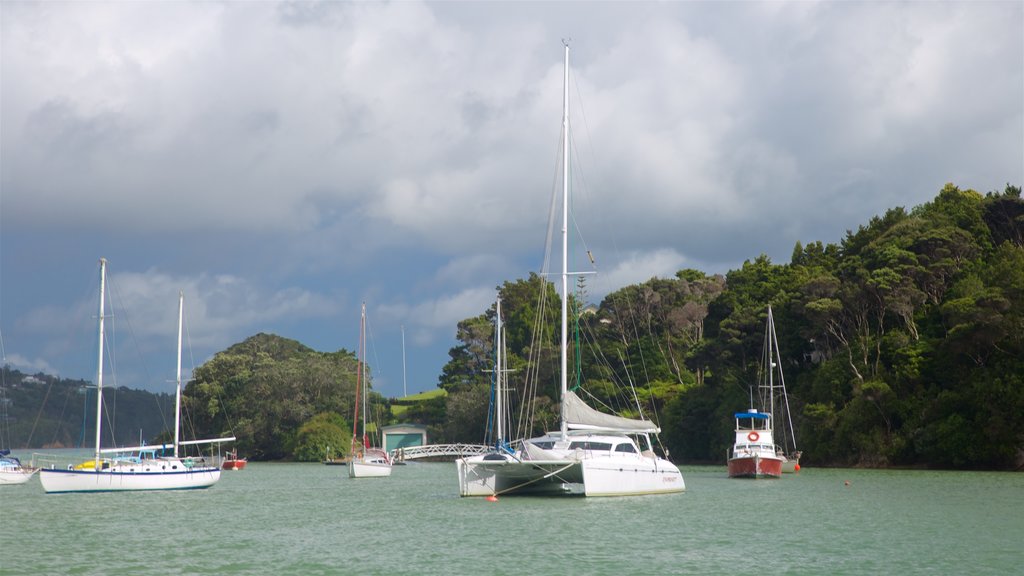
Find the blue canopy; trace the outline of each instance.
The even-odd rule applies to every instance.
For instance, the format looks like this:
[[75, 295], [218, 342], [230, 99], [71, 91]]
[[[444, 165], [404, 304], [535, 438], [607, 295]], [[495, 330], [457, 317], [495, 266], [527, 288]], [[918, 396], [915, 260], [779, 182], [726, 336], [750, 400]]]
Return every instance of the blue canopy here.
[[771, 416], [768, 414], [755, 411], [750, 411], [746, 412], [735, 412], [734, 417], [738, 419], [745, 418], [758, 419], [762, 419], [766, 420]]

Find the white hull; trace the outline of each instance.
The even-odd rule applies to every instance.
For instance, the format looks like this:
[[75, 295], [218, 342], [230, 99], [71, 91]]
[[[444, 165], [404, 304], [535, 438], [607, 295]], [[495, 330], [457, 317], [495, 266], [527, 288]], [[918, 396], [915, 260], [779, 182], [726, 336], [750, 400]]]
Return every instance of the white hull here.
[[108, 469], [97, 472], [92, 470], [72, 470], [44, 469], [40, 471], [40, 478], [44, 491], [48, 493], [78, 492], [126, 491], [200, 489], [210, 487], [219, 480], [221, 472], [219, 468], [209, 467], [170, 471], [130, 471], [119, 468], [112, 470]]
[[634, 460], [629, 462], [613, 458], [590, 459], [577, 461], [556, 460], [548, 461], [486, 461], [479, 457], [456, 460], [460, 486], [460, 496], [466, 497], [508, 494], [543, 495], [621, 496], [644, 495], [684, 492], [685, 484], [678, 468], [664, 459], [650, 459], [646, 462]]
[[[511, 455], [489, 454], [456, 460], [461, 496], [489, 496], [505, 494], [541, 495], [628, 496], [685, 492], [685, 484], [681, 473], [675, 465], [662, 458], [638, 452], [619, 452], [608, 450], [556, 450], [544, 451], [547, 457], [540, 459], [530, 458], [529, 450]], [[619, 443], [632, 442], [621, 437]]]
[[350, 478], [387, 477], [391, 475], [392, 467], [391, 463], [371, 461], [358, 461], [354, 459], [349, 461], [348, 469]]
[[15, 485], [27, 483], [35, 473], [37, 469], [27, 468], [20, 468], [18, 469], [6, 469], [0, 470], [0, 485]]
[[783, 457], [782, 469], [782, 473], [795, 473], [799, 471], [799, 456], [796, 456], [795, 459], [792, 457]]

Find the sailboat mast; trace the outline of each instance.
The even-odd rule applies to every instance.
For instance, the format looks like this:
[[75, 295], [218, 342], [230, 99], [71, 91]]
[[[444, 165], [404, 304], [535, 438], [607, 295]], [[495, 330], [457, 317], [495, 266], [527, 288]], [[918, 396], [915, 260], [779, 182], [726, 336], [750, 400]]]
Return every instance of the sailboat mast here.
[[403, 376], [403, 396], [408, 396], [407, 388], [406, 375], [406, 361], [405, 342], [405, 338], [404, 325], [401, 326], [402, 344], [402, 354]]
[[770, 305], [768, 307], [768, 352], [768, 376], [769, 388], [768, 392], [769, 400], [769, 412], [773, 421], [775, 416], [774, 409], [774, 400], [775, 396], [774, 387], [774, 373], [776, 365], [775, 333], [773, 319], [772, 309]]
[[181, 366], [182, 344], [183, 320], [183, 291], [179, 290], [179, 297], [178, 331], [177, 344], [177, 358], [176, 381], [175, 427], [174, 440], [174, 457], [178, 457], [179, 453], [180, 429], [181, 397]]
[[567, 264], [568, 250], [568, 202], [569, 178], [569, 47], [567, 42], [563, 41], [565, 51], [564, 59], [563, 114], [563, 187], [562, 210], [562, 263], [561, 286], [562, 290], [561, 315], [561, 396], [562, 400], [561, 417], [561, 434], [563, 438], [567, 435], [567, 425], [565, 413], [565, 399], [568, 387], [567, 382], [568, 375], [567, 357], [568, 335], [568, 268]]
[[367, 381], [366, 364], [365, 360], [366, 356], [365, 329], [365, 302], [362, 306], [360, 328], [360, 332], [361, 362], [360, 367], [362, 378], [362, 441], [364, 449], [368, 447], [367, 422], [366, 418], [367, 412]]
[[96, 421], [94, 470], [98, 472], [100, 468], [101, 418], [102, 414], [102, 393], [104, 338], [105, 281], [106, 267], [107, 262], [105, 258], [100, 258], [100, 287], [98, 321], [98, 351], [97, 374], [97, 394]]
[[362, 383], [362, 363], [363, 359], [362, 352], [363, 339], [362, 324], [362, 319], [365, 314], [365, 302], [363, 305], [363, 316], [361, 316], [359, 342], [357, 350], [357, 381], [355, 389], [355, 396], [353, 420], [352, 444], [354, 445], [358, 438], [358, 431], [360, 408], [360, 395]]

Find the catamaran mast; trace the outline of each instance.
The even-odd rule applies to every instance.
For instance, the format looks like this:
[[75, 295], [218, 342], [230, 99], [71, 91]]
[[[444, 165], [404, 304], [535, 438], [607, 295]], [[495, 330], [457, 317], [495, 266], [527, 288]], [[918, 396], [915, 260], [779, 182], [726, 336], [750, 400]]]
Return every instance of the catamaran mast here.
[[177, 352], [176, 389], [175, 420], [174, 449], [174, 457], [178, 457], [179, 453], [181, 400], [181, 366], [182, 344], [183, 320], [183, 291], [179, 290], [179, 306]]
[[503, 380], [504, 376], [503, 335], [503, 329], [501, 313], [501, 301], [500, 295], [496, 301], [496, 317], [497, 315], [495, 344], [496, 354], [496, 369], [495, 373], [496, 383], [496, 399], [495, 414], [497, 422], [497, 444], [504, 445], [506, 439], [504, 428], [504, 385]]
[[97, 397], [94, 471], [100, 471], [101, 415], [102, 417], [102, 395], [104, 336], [104, 309], [106, 258], [100, 258], [100, 287], [99, 302], [98, 325], [98, 351], [97, 374]]
[[561, 417], [561, 437], [566, 437], [568, 431], [565, 410], [565, 401], [568, 387], [567, 382], [568, 374], [567, 357], [568, 335], [568, 268], [567, 264], [568, 250], [568, 202], [569, 180], [569, 44], [563, 40], [565, 52], [564, 59], [563, 114], [563, 187], [562, 210], [562, 256], [561, 293], [562, 297], [561, 308], [561, 396], [562, 400]]

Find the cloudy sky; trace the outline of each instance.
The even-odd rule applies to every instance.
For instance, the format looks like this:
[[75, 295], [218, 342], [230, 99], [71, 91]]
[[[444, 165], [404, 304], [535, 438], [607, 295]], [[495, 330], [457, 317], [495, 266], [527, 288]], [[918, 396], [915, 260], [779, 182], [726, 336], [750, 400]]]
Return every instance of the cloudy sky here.
[[930, 201], [946, 182], [984, 192], [1024, 183], [1024, 3], [1020, 2], [406, 2], [146, 2], [3, 2], [0, 9], [0, 318], [6, 361], [21, 370], [92, 379], [95, 372], [95, 318], [99, 257], [107, 257], [116, 316], [117, 385], [173, 391], [178, 290], [186, 294], [186, 372], [218, 351], [259, 332], [277, 333], [323, 351], [357, 348], [360, 301], [368, 304], [370, 358], [378, 389], [392, 396], [435, 388], [459, 321], [485, 311], [500, 283], [525, 277], [543, 264], [550, 200], [558, 168], [564, 38], [571, 38], [574, 170], [579, 206], [573, 231], [595, 255], [599, 273], [588, 285], [595, 300], [610, 290], [689, 267], [721, 274], [762, 253], [783, 264], [797, 241], [833, 241], [887, 209]]

